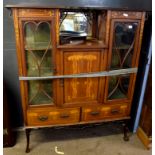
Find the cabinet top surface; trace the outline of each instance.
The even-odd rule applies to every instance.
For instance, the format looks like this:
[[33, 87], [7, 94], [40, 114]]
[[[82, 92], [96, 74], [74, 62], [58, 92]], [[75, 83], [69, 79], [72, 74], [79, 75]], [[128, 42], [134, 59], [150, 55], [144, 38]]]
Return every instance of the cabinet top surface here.
[[152, 4], [151, 0], [147, 1], [143, 0], [142, 1], [136, 0], [133, 2], [129, 1], [125, 1], [115, 0], [116, 1], [110, 0], [95, 0], [97, 1], [91, 0], [86, 0], [88, 1], [80, 0], [76, 1], [70, 0], [61, 0], [55, 1], [51, 0], [47, 0], [46, 3], [41, 0], [40, 0], [36, 2], [26, 2], [28, 3], [22, 2], [17, 3], [12, 2], [11, 4], [6, 4], [5, 7], [8, 8], [64, 8], [75, 9], [79, 8], [88, 9], [102, 9], [109, 10], [107, 9], [116, 10], [122, 10], [139, 11], [151, 11], [152, 9]]

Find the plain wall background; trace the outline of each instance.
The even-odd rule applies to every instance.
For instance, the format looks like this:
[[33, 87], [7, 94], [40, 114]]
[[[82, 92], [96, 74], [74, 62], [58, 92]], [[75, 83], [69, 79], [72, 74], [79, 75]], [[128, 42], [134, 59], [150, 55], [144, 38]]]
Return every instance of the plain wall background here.
[[[3, 42], [4, 46], [3, 55], [3, 62], [4, 82], [5, 82], [8, 94], [8, 99], [11, 117], [11, 121], [14, 128], [15, 127], [23, 126], [23, 122], [21, 105], [21, 101], [19, 88], [18, 71], [16, 54], [15, 39], [13, 22], [13, 18], [14, 17], [10, 16], [10, 11], [5, 8], [4, 7], [3, 16], [3, 28], [4, 26], [3, 35]], [[127, 7], [131, 10], [135, 9], [139, 9], [143, 10], [143, 9], [147, 10], [151, 10], [152, 5], [152, 1], [150, 0], [133, 0], [135, 1], [127, 0], [75, 0], [25, 0], [4, 0], [4, 6], [7, 4], [13, 4], [25, 2], [28, 3], [32, 3], [37, 5], [39, 3], [43, 5], [50, 4], [56, 5], [60, 5], [61, 6], [60, 4], [68, 6], [68, 4], [72, 6], [82, 6], [86, 5], [95, 6], [102, 6], [119, 8], [124, 7], [122, 8]]]

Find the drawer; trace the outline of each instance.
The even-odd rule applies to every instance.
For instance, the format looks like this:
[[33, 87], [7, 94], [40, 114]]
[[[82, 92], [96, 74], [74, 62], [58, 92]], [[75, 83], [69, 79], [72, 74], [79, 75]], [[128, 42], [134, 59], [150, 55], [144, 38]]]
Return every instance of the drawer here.
[[114, 18], [122, 18], [125, 19], [123, 18], [132, 19], [141, 19], [142, 17], [142, 12], [137, 12], [123, 11], [112, 11], [111, 13], [111, 17]]
[[80, 109], [78, 108], [67, 108], [65, 109], [60, 109], [52, 110], [54, 109], [50, 110], [50, 109], [39, 110], [33, 109], [35, 110], [28, 110], [27, 113], [27, 125], [32, 126], [37, 126], [35, 125], [40, 126], [48, 125], [61, 124], [67, 124], [79, 122], [80, 114]]
[[101, 120], [108, 118], [106, 119], [108, 119], [112, 118], [111, 119], [122, 117], [123, 117], [127, 116], [128, 106], [126, 105], [122, 105], [120, 106], [106, 106], [90, 107], [88, 108], [86, 107], [82, 109], [82, 120], [85, 121]]

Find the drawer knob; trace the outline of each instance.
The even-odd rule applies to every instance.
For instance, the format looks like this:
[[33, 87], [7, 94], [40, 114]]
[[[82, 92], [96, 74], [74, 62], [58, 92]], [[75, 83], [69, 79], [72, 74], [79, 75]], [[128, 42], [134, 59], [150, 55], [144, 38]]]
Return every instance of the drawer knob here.
[[68, 118], [70, 116], [67, 114], [64, 114], [60, 115], [60, 118]]
[[98, 111], [93, 111], [92, 110], [91, 115], [95, 116], [100, 114], [100, 112]]
[[113, 114], [118, 114], [119, 113], [119, 109], [112, 109], [111, 112]]
[[48, 118], [48, 116], [40, 116], [37, 118], [41, 121], [46, 121]]

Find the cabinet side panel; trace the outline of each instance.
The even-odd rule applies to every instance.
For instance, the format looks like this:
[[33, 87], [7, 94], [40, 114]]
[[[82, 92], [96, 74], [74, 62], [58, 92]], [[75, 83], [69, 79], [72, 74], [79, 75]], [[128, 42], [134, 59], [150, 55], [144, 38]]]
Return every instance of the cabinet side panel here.
[[[21, 49], [20, 42], [20, 35], [19, 31], [18, 16], [18, 9], [14, 8], [16, 9], [13, 9], [14, 26], [15, 33], [16, 45], [16, 49], [18, 64], [18, 73], [20, 77], [23, 73], [22, 66], [21, 52], [20, 54]], [[22, 106], [24, 118], [24, 122], [26, 122], [26, 108], [25, 97], [24, 93], [25, 94], [24, 90], [25, 91], [24, 87], [25, 89], [25, 83], [24, 81], [20, 81], [20, 90], [22, 102]]]
[[138, 67], [140, 54], [142, 41], [143, 36], [143, 32], [145, 20], [145, 12], [143, 12], [142, 18], [141, 21], [140, 31], [139, 35], [140, 33], [139, 38], [139, 42], [137, 51], [136, 62], [135, 66]]
[[111, 15], [111, 11], [108, 11], [107, 14], [106, 28], [106, 38], [105, 42], [107, 46], [109, 46], [109, 42], [110, 28], [110, 23], [111, 17], [110, 19]]

